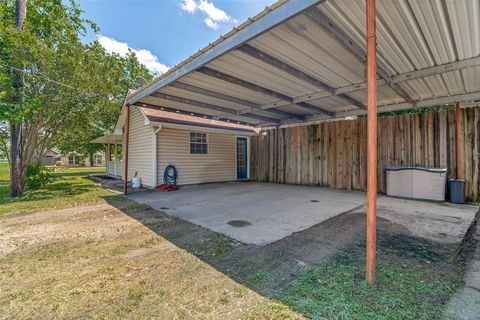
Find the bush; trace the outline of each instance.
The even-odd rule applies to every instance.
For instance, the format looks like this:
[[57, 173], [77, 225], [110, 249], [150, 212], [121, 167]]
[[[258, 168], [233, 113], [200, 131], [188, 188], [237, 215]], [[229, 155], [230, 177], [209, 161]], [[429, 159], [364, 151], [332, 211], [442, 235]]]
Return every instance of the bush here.
[[45, 186], [49, 183], [53, 181], [53, 177], [51, 175], [51, 169], [44, 166], [40, 163], [36, 163], [28, 166], [27, 171], [27, 188], [35, 190]]
[[56, 161], [55, 165], [58, 166], [63, 166], [64, 165], [63, 161], [59, 160], [57, 161]]

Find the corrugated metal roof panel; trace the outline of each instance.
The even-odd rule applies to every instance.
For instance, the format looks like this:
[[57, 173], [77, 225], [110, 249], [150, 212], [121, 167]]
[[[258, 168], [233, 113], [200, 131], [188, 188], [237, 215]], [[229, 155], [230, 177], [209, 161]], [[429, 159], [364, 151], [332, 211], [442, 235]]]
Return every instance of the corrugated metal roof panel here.
[[251, 42], [252, 45], [259, 48], [300, 69], [335, 87], [344, 86], [363, 81], [364, 71], [364, 66], [350, 53], [344, 49], [308, 17], [301, 15], [286, 23], [259, 37]]
[[[351, 110], [360, 103], [366, 104], [366, 89], [347, 93], [349, 97], [332, 96], [328, 93], [337, 88], [364, 83], [365, 23], [365, 1], [329, 0], [315, 7], [331, 21], [330, 29], [304, 12], [286, 21], [248, 41], [248, 45], [267, 54], [276, 60], [325, 83], [333, 89], [322, 90], [307, 80], [302, 82], [300, 73], [290, 74], [280, 66], [265, 62], [233, 47], [227, 52], [207, 63], [208, 67], [226, 74], [307, 103], [334, 112], [341, 112]], [[384, 73], [387, 81], [393, 76], [460, 60], [480, 56], [480, 1], [414, 0], [378, 0], [377, 5], [377, 33], [379, 74]], [[405, 100], [422, 101], [434, 98], [476, 92], [480, 92], [480, 67], [469, 67], [469, 69], [455, 70], [423, 78], [401, 82], [397, 84], [406, 94], [385, 85], [378, 87], [378, 104], [383, 106], [400, 104], [401, 108], [405, 108]], [[278, 102], [280, 98], [259, 92], [191, 70], [178, 81], [252, 102], [259, 105], [269, 105]], [[243, 105], [176, 89], [160, 88], [160, 92], [175, 94], [195, 100], [241, 111]], [[278, 110], [304, 116], [320, 114], [283, 101], [276, 106]], [[176, 103], [179, 108], [187, 108], [215, 114], [215, 111]], [[224, 39], [237, 36], [235, 30], [213, 44], [223, 43]], [[199, 57], [205, 52], [216, 49], [214, 45], [193, 56]], [[339, 42], [335, 29], [348, 38]], [[251, 21], [239, 27], [244, 30], [250, 27]], [[267, 9], [258, 16], [266, 18], [269, 14]], [[265, 116], [273, 116], [268, 111], [256, 112]], [[308, 95], [317, 98], [309, 101]], [[279, 3], [273, 7], [279, 8], [283, 5]]]
[[301, 116], [316, 114], [316, 112], [309, 110], [306, 109], [296, 105], [290, 105], [283, 106], [275, 108], [275, 109], [287, 112]]
[[278, 114], [272, 113], [273, 112], [279, 109], [271, 109], [270, 112], [268, 108], [267, 110], [258, 110], [244, 115], [247, 116], [250, 114], [262, 116], [274, 119], [280, 120], [286, 117]]
[[187, 83], [199, 87], [207, 89], [239, 98], [240, 98], [259, 104], [264, 104], [272, 102], [276, 100], [269, 96], [250, 90], [217, 79], [195, 72], [181, 78], [181, 82]]
[[168, 87], [162, 88], [160, 92], [193, 100], [198, 101], [205, 103], [214, 105], [221, 106], [234, 110], [240, 110], [245, 108], [245, 106], [236, 103], [230, 102], [216, 98], [203, 95], [197, 93], [176, 88], [170, 86], [166, 86]]
[[221, 118], [230, 119], [240, 121], [247, 123], [257, 124], [263, 122], [255, 118], [255, 116], [260, 116], [272, 119], [273, 120], [279, 120], [283, 117], [272, 113], [267, 110], [261, 110], [257, 111], [247, 114], [242, 115], [240, 114], [227, 114], [224, 112], [201, 107], [179, 102], [162, 99], [150, 96], [143, 99], [139, 102], [139, 105], [145, 104], [155, 106], [183, 111], [195, 113], [212, 116], [221, 116]]
[[456, 54], [451, 35], [449, 25], [449, 21], [445, 11], [444, 2], [438, 1], [407, 1], [411, 9], [426, 41], [435, 62], [438, 64], [450, 62], [456, 60]]
[[467, 93], [468, 92], [474, 92], [479, 90], [480, 86], [480, 67], [476, 67], [474, 68], [463, 70], [461, 71], [464, 78]]
[[[384, 104], [389, 104], [402, 102], [404, 101], [394, 90], [387, 86], [382, 86], [377, 88], [377, 101], [379, 105]], [[366, 97], [366, 93], [365, 91], [365, 95]]]
[[239, 52], [234, 51], [207, 65], [209, 67], [255, 84], [286, 95], [295, 97], [301, 94], [307, 94], [311, 92], [315, 92], [318, 88], [307, 83], [303, 82], [291, 75], [279, 69], [253, 58]]
[[317, 99], [308, 102], [311, 104], [320, 107], [324, 108], [332, 112], [336, 112], [349, 110], [356, 109], [355, 107], [336, 96], [332, 96], [328, 97]]
[[152, 105], [162, 107], [168, 108], [197, 113], [208, 115], [212, 115], [213, 116], [221, 114], [222, 112], [210, 109], [194, 106], [187, 104], [182, 103], [163, 99], [156, 98], [151, 96], [143, 98], [140, 102], [140, 104], [143, 103]]
[[447, 1], [445, 4], [446, 6], [452, 30], [454, 41], [457, 48], [458, 56], [459, 59], [464, 59], [480, 55], [480, 1]]

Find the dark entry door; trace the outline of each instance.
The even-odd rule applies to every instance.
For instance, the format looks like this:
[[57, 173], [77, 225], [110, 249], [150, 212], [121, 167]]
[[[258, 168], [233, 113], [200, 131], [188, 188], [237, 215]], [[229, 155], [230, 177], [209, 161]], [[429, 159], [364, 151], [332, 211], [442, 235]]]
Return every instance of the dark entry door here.
[[236, 147], [237, 171], [237, 179], [247, 179], [248, 175], [248, 161], [247, 138], [241, 137], [237, 137]]

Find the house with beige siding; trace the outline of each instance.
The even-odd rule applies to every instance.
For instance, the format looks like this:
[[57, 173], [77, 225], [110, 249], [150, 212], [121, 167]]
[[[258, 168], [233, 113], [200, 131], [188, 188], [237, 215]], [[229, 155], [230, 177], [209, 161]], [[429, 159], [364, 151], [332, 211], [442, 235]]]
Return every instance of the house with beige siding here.
[[[223, 121], [187, 112], [176, 111], [166, 108], [154, 108], [146, 106], [130, 106], [129, 116], [127, 120], [127, 106], [123, 109], [113, 133], [96, 139], [91, 142], [106, 144], [106, 150], [107, 174], [124, 180], [125, 172], [124, 163], [128, 163], [127, 178], [129, 182], [135, 175], [140, 178], [143, 187], [152, 188], [163, 183], [163, 175], [166, 167], [172, 165], [177, 169], [178, 179], [178, 185], [187, 185], [216, 182], [222, 182], [249, 179], [250, 175], [250, 137], [258, 133], [253, 126], [236, 122]], [[126, 158], [126, 144], [128, 137], [128, 162]], [[125, 128], [128, 120], [128, 136]]]

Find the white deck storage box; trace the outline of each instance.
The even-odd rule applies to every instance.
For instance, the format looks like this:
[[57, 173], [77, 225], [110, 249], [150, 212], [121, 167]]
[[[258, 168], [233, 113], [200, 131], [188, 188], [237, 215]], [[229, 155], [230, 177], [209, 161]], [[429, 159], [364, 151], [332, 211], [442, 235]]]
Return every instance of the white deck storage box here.
[[440, 201], [445, 201], [447, 174], [447, 168], [441, 168], [407, 167], [386, 167], [386, 189], [387, 195], [407, 198]]

